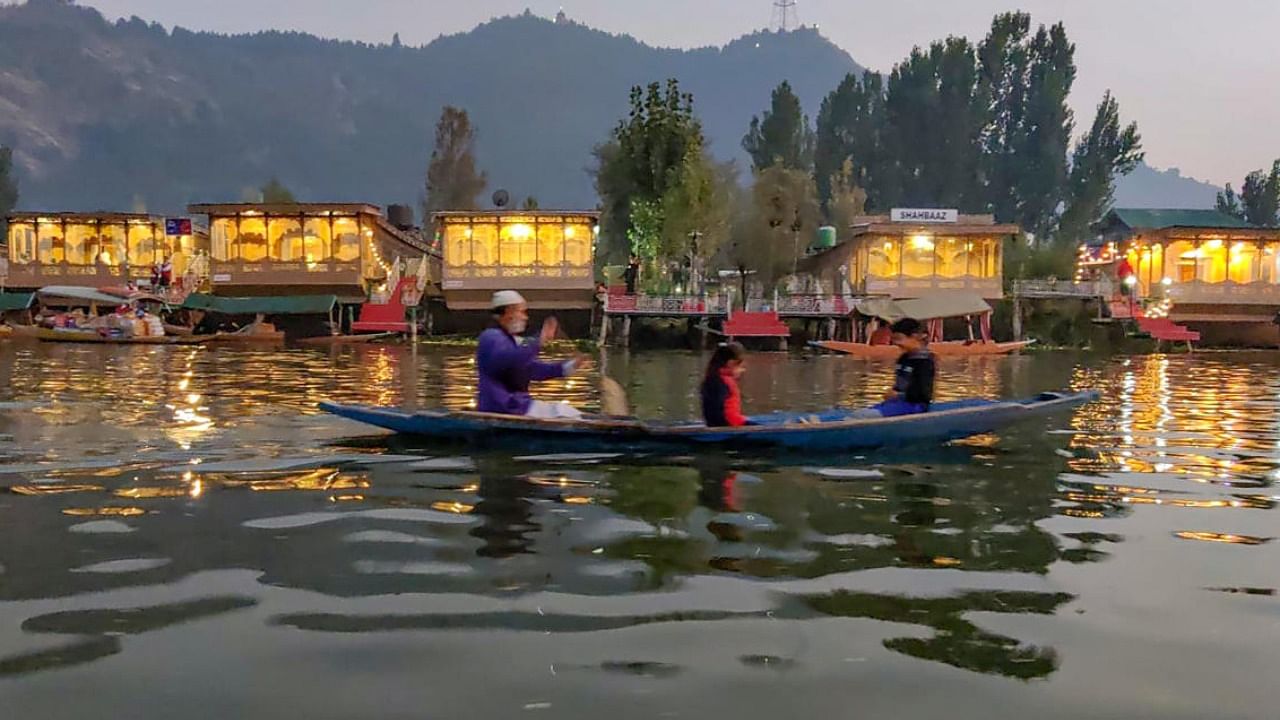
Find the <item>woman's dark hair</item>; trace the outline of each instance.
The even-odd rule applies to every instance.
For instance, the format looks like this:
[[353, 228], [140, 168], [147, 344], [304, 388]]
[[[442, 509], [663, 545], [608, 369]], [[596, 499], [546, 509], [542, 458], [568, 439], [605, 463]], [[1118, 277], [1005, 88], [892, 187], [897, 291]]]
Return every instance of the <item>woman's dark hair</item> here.
[[912, 318], [904, 318], [897, 321], [892, 325], [891, 332], [898, 334], [910, 336], [920, 334], [925, 331], [924, 326], [920, 321]]
[[714, 352], [707, 366], [705, 378], [714, 378], [730, 361], [744, 361], [746, 356], [746, 350], [742, 345], [736, 342], [721, 343]]

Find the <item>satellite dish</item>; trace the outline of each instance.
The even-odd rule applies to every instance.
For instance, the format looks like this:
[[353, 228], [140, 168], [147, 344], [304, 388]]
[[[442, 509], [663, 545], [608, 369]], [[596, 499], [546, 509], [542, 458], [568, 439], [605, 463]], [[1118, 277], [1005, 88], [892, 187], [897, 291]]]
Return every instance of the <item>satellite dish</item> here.
[[506, 190], [500, 189], [492, 195], [492, 201], [495, 207], [500, 208], [506, 207], [510, 201], [510, 195]]

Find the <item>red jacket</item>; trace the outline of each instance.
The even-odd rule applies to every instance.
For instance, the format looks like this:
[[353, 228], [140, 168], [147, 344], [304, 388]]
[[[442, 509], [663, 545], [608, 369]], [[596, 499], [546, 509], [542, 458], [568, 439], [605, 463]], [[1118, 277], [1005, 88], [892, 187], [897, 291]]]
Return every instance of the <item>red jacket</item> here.
[[748, 424], [746, 417], [741, 413], [741, 397], [738, 385], [730, 370], [724, 369], [716, 377], [705, 380], [702, 390], [702, 399], [704, 419], [708, 427], [740, 427]]

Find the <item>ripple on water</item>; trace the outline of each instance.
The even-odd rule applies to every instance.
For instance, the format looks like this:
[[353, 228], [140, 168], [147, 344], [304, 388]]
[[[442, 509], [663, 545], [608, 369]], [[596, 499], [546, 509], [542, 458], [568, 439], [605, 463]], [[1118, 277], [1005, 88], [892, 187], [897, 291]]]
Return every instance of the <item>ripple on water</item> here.
[[134, 558], [108, 561], [72, 569], [71, 572], [82, 573], [108, 574], [141, 572], [166, 566], [172, 562], [167, 558]]
[[69, 532], [88, 534], [125, 534], [135, 532], [136, 529], [122, 522], [115, 520], [100, 520], [98, 521], [92, 521], [76, 524], [68, 528]]
[[245, 527], [257, 529], [290, 529], [314, 526], [344, 520], [360, 518], [405, 522], [418, 522], [445, 525], [456, 525], [473, 523], [475, 519], [463, 514], [423, 509], [407, 508], [391, 508], [362, 511], [338, 512], [314, 512], [249, 520], [242, 523]]

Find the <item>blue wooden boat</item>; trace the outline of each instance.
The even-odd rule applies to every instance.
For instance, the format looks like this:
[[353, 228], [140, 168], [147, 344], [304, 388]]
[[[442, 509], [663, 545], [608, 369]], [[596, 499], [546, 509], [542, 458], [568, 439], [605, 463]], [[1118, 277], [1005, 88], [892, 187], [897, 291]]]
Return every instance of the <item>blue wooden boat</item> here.
[[599, 416], [548, 420], [479, 412], [436, 410], [409, 413], [393, 408], [323, 403], [319, 407], [329, 413], [394, 432], [428, 438], [481, 443], [501, 437], [504, 442], [563, 440], [594, 446], [621, 446], [666, 445], [723, 447], [737, 449], [772, 449], [834, 451], [865, 449], [909, 443], [941, 443], [991, 432], [1029, 419], [1068, 410], [1099, 398], [1096, 392], [1046, 393], [1022, 400], [999, 401], [974, 399], [935, 404], [929, 413], [889, 418], [865, 417], [866, 413], [841, 408], [817, 413], [776, 413], [751, 417], [755, 425], [738, 428], [710, 428], [696, 423], [659, 423]]

